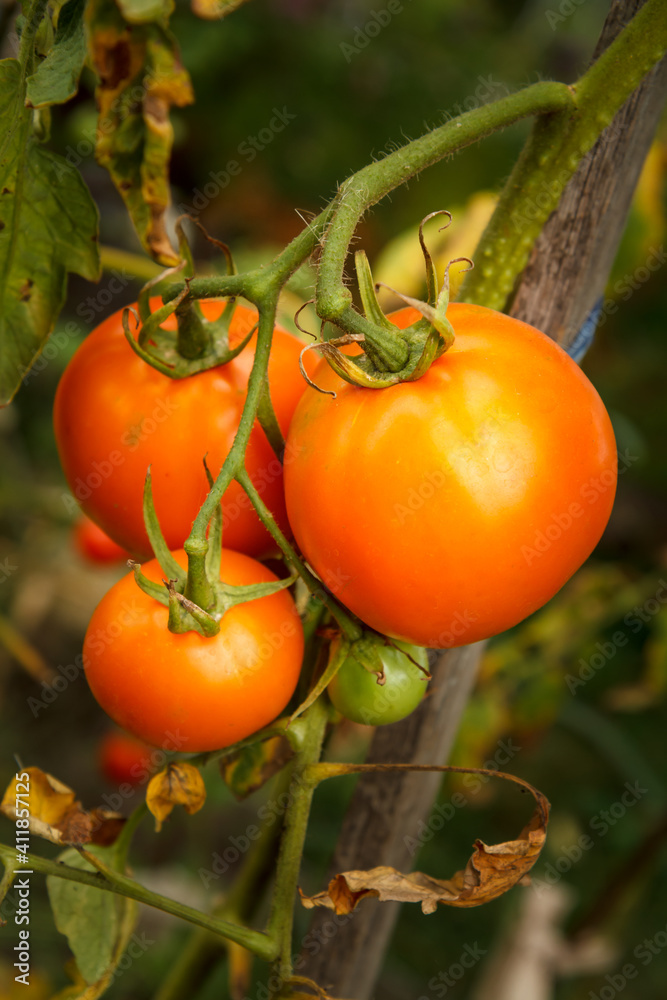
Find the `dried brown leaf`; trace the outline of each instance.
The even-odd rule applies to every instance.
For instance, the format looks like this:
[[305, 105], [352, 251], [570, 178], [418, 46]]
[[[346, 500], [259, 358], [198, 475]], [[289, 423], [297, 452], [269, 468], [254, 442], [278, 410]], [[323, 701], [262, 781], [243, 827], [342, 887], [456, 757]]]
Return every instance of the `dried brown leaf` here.
[[[53, 776], [36, 767], [28, 767], [8, 785], [0, 805], [0, 811], [12, 820], [28, 818], [30, 831], [34, 834], [57, 844], [81, 845], [92, 842], [97, 844], [109, 845], [114, 842], [126, 820], [120, 814], [99, 808], [90, 812], [85, 811], [77, 799], [74, 791]], [[28, 780], [19, 780], [27, 774]], [[28, 816], [24, 814], [23, 809], [28, 809]]]
[[[529, 881], [528, 873], [537, 859], [545, 842], [549, 810], [549, 802], [538, 790], [517, 778], [498, 772], [497, 776], [511, 780], [527, 788], [535, 796], [537, 807], [531, 819], [516, 839], [490, 846], [478, 839], [474, 845], [474, 852], [463, 870], [456, 872], [451, 879], [441, 880], [420, 872], [404, 874], [389, 866], [382, 866], [366, 871], [353, 870], [337, 875], [329, 884], [327, 891], [309, 897], [301, 893], [302, 904], [307, 908], [322, 906], [343, 914], [351, 912], [364, 897], [373, 896], [383, 901], [419, 902], [424, 913], [433, 913], [439, 904], [461, 907], [473, 907], [493, 900], [517, 884]], [[478, 769], [470, 769], [470, 773], [480, 773]], [[392, 770], [391, 766], [384, 766], [382, 770]], [[367, 765], [363, 770], [371, 770], [373, 766]], [[463, 772], [469, 769], [455, 768]]]
[[182, 805], [188, 814], [193, 814], [203, 807], [206, 797], [205, 786], [199, 770], [191, 764], [183, 762], [170, 764], [152, 778], [147, 787], [146, 802], [149, 810], [156, 819], [156, 831], [160, 830], [163, 822], [171, 813], [175, 805]]

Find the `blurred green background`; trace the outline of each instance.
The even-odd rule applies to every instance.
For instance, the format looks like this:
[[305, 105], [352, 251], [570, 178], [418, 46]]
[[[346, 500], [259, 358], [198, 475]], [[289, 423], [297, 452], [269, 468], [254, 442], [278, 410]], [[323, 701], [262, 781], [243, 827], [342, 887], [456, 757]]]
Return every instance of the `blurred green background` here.
[[[388, 1000], [446, 997], [488, 1000], [501, 957], [509, 963], [517, 945], [550, 954], [551, 995], [559, 1000], [662, 998], [667, 974], [667, 791], [666, 754], [667, 604], [667, 471], [664, 373], [667, 296], [661, 257], [664, 236], [667, 135], [663, 126], [648, 163], [607, 293], [619, 309], [605, 320], [583, 365], [612, 414], [623, 461], [616, 505], [608, 530], [590, 561], [546, 608], [516, 629], [492, 642], [457, 743], [453, 763], [478, 767], [513, 746], [508, 769], [536, 784], [554, 804], [550, 834], [531, 889], [518, 889], [479, 910], [441, 910], [428, 917], [405, 905], [376, 996]], [[196, 209], [211, 234], [231, 244], [240, 261], [266, 259], [322, 207], [345, 176], [426, 128], [543, 77], [574, 81], [589, 59], [608, 6], [603, 0], [572, 3], [471, 0], [406, 0], [375, 37], [366, 28], [387, 5], [358, 0], [253, 0], [222, 23], [199, 21], [180, 3], [171, 22], [196, 90], [196, 105], [174, 112], [173, 199], [176, 207]], [[3, 788], [15, 771], [15, 758], [49, 771], [72, 787], [89, 808], [117, 791], [100, 773], [95, 749], [108, 724], [81, 677], [35, 715], [44, 671], [74, 663], [92, 607], [123, 569], [96, 569], [73, 550], [72, 522], [53, 440], [50, 410], [59, 376], [77, 344], [100, 318], [132, 301], [140, 285], [122, 270], [94, 287], [75, 279], [58, 330], [76, 331], [55, 340], [10, 407], [0, 411], [0, 567], [0, 765]], [[451, 239], [470, 244], [522, 145], [528, 126], [518, 125], [431, 169], [377, 208], [359, 229], [360, 244], [386, 275], [411, 275], [415, 252], [399, 238], [429, 212], [444, 207], [455, 213]], [[131, 860], [137, 876], [159, 890], [207, 908], [223, 896], [235, 867], [205, 888], [198, 872], [253, 821], [270, 788], [238, 806], [212, 766], [207, 773], [209, 799], [203, 811], [190, 819], [177, 811], [158, 836], [144, 823]], [[465, 863], [475, 837], [493, 843], [516, 836], [530, 810], [524, 797], [497, 781], [474, 787], [451, 779], [440, 792], [443, 809], [457, 790], [468, 800], [423, 846], [416, 867], [444, 879]], [[81, 160], [80, 167], [101, 208], [103, 244], [137, 253], [139, 248], [120, 199], [92, 156], [95, 113], [90, 76], [76, 100], [54, 115], [54, 148]], [[114, 1000], [149, 1000], [189, 929], [146, 913], [139, 928], [151, 942], [107, 994]], [[33, 1000], [49, 997], [69, 982], [61, 966], [70, 951], [50, 918], [42, 879], [32, 881]], [[317, 794], [302, 879], [305, 891], [319, 891], [352, 782], [327, 783]], [[192, 981], [191, 1000], [226, 997], [226, 965], [212, 960], [201, 982]], [[0, 942], [0, 1000], [21, 995], [12, 988], [12, 915]], [[330, 752], [352, 758], [362, 753], [370, 734], [349, 725], [338, 732]], [[458, 981], [453, 970], [468, 944], [487, 953]], [[553, 881], [563, 893], [561, 915], [550, 914], [547, 887]], [[308, 299], [312, 275], [306, 270], [295, 284], [297, 298]], [[231, 159], [242, 163], [242, 172], [225, 182], [225, 166]], [[194, 246], [203, 265], [210, 266], [210, 249], [201, 241]], [[307, 931], [307, 914], [298, 911], [296, 943]], [[0, 839], [12, 842], [14, 827], [2, 817]], [[281, 131], [270, 130], [276, 108], [287, 122]], [[544, 930], [540, 946], [527, 936], [526, 926]], [[261, 996], [262, 968], [249, 997]], [[651, 253], [662, 265], [648, 272]]]

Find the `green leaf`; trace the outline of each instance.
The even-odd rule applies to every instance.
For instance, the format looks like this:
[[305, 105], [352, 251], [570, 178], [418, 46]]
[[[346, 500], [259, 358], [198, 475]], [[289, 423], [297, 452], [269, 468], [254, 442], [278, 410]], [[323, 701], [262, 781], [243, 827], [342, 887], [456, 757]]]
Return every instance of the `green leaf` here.
[[[138, 908], [135, 901], [83, 884], [49, 875], [46, 880], [49, 898], [57, 929], [65, 935], [76, 961], [75, 975], [79, 989], [73, 987], [57, 995], [93, 1000], [103, 994], [113, 980], [115, 970], [128, 944], [136, 923]], [[58, 860], [72, 867], [91, 872], [96, 868], [75, 849], [69, 849], [58, 856]], [[113, 849], [97, 847], [87, 851], [108, 866], [112, 867]], [[81, 978], [89, 988], [82, 988]]]
[[[49, 876], [46, 881], [51, 906], [58, 931], [66, 936], [80, 972], [88, 984], [95, 984], [110, 967], [119, 930], [119, 914], [113, 894], [76, 882]], [[70, 849], [59, 856], [59, 860], [72, 867], [90, 872], [95, 870], [91, 864], [82, 857], [76, 849]], [[95, 853], [104, 858], [103, 849], [97, 849]]]
[[18, 60], [0, 60], [0, 120], [8, 123], [0, 142], [0, 406], [8, 403], [16, 391], [24, 374], [36, 359], [53, 327], [65, 297], [67, 272], [73, 271], [90, 280], [97, 280], [100, 270], [97, 240], [98, 212], [79, 173], [62, 158], [40, 146], [31, 133], [32, 112], [24, 107], [24, 82]]
[[44, 60], [27, 82], [27, 102], [34, 107], [64, 103], [77, 93], [80, 76], [86, 56], [86, 44], [83, 19], [85, 0], [68, 0], [60, 11], [53, 45]]
[[98, 162], [108, 170], [125, 203], [143, 246], [160, 263], [171, 266], [179, 260], [166, 232], [165, 215], [170, 203], [168, 169], [173, 137], [169, 114], [171, 105], [183, 106], [194, 100], [189, 75], [180, 64], [174, 40], [164, 26], [158, 23], [128, 25], [112, 0], [90, 0], [86, 12], [90, 57], [100, 80], [96, 93], [99, 110], [96, 155]]

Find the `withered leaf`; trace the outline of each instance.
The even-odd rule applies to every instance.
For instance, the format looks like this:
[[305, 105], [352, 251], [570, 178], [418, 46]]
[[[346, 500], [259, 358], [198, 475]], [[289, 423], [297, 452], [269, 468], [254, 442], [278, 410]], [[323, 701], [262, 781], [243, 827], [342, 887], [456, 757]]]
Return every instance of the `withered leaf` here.
[[107, 168], [126, 205], [144, 247], [160, 263], [170, 266], [179, 262], [166, 230], [165, 214], [170, 204], [168, 172], [173, 136], [169, 115], [171, 106], [183, 106], [193, 101], [193, 94], [189, 75], [180, 63], [175, 42], [163, 22], [127, 24], [113, 0], [92, 0], [85, 9], [90, 59], [99, 77], [96, 95], [99, 113], [95, 156], [101, 165]]
[[[460, 907], [473, 907], [493, 900], [517, 884], [526, 880], [544, 845], [550, 804], [538, 790], [517, 778], [498, 772], [496, 776], [509, 779], [529, 789], [536, 799], [537, 807], [531, 819], [521, 832], [517, 839], [490, 846], [477, 839], [474, 845], [474, 852], [463, 870], [456, 872], [451, 879], [441, 880], [420, 872], [404, 874], [389, 866], [380, 866], [367, 871], [352, 870], [340, 874], [330, 881], [327, 891], [309, 897], [301, 893], [301, 901], [306, 908], [321, 906], [334, 910], [338, 914], [350, 913], [366, 896], [375, 896], [381, 901], [420, 902], [423, 913], [433, 913], [439, 904]], [[479, 773], [481, 769], [450, 768], [452, 770]], [[392, 770], [391, 765], [385, 765], [382, 770]], [[364, 770], [374, 769], [372, 765], [365, 765]], [[430, 770], [451, 770], [435, 767]]]
[[[121, 815], [101, 808], [89, 812], [83, 809], [73, 790], [51, 775], [36, 767], [26, 767], [22, 775], [14, 778], [5, 791], [0, 808], [1, 812], [15, 822], [17, 818], [28, 819], [30, 832], [57, 844], [86, 844], [111, 845], [116, 839], [126, 819]], [[18, 780], [27, 773], [29, 780]], [[24, 808], [29, 811], [26, 817], [23, 812]], [[24, 791], [27, 784], [29, 791]]]
[[169, 816], [176, 805], [182, 805], [188, 814], [193, 814], [203, 807], [206, 797], [206, 790], [200, 771], [191, 764], [183, 763], [171, 763], [152, 778], [147, 787], [146, 804], [156, 821], [156, 831], [160, 830], [163, 822]]
[[223, 779], [237, 800], [241, 801], [258, 789], [283, 768], [293, 755], [291, 745], [285, 736], [279, 735], [244, 748], [220, 761], [220, 770]]

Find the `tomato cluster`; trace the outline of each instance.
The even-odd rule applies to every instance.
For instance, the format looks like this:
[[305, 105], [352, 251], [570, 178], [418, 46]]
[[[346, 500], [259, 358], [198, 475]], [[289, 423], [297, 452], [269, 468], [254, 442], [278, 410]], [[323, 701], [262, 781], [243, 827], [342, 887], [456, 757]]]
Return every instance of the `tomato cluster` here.
[[[453, 304], [447, 314], [456, 334], [454, 344], [421, 378], [378, 390], [348, 384], [322, 362], [312, 376], [324, 393], [305, 387], [297, 364], [301, 343], [276, 328], [268, 375], [270, 393], [279, 424], [288, 437], [284, 472], [259, 425], [253, 429], [246, 455], [247, 471], [285, 533], [292, 533], [309, 564], [333, 595], [366, 626], [393, 640], [382, 649], [380, 675], [350, 656], [328, 687], [333, 705], [351, 719], [376, 725], [395, 721], [415, 709], [425, 692], [425, 647], [451, 647], [487, 638], [516, 624], [551, 598], [591, 552], [609, 519], [616, 480], [616, 449], [609, 418], [595, 389], [563, 350], [534, 328], [486, 308]], [[242, 412], [253, 356], [252, 341], [231, 363], [179, 380], [170, 380], [137, 357], [126, 342], [119, 312], [100, 325], [77, 351], [60, 383], [55, 406], [56, 435], [65, 475], [84, 509], [117, 544], [142, 557], [150, 553], [142, 516], [142, 491], [147, 468], [151, 466], [156, 512], [166, 539], [180, 565], [187, 565], [182, 546], [207, 490], [203, 456], [215, 476], [232, 444]], [[179, 735], [183, 751], [203, 751], [228, 746], [267, 725], [286, 707], [296, 688], [303, 651], [303, 630], [292, 598], [286, 589], [236, 606], [224, 613], [217, 636], [168, 631], [168, 609], [138, 588], [131, 573], [110, 590], [94, 613], [84, 644], [86, 674], [95, 697], [120, 726], [157, 747]], [[223, 498], [222, 581], [237, 586], [277, 580], [257, 559], [270, 551], [269, 537], [241, 488], [234, 482]], [[252, 329], [255, 311], [238, 305], [230, 333], [232, 345]], [[417, 320], [415, 309], [403, 309], [389, 317], [399, 329]], [[163, 574], [156, 559], [142, 566], [146, 578], [160, 584]], [[223, 306], [204, 302], [204, 313], [215, 318]]]

